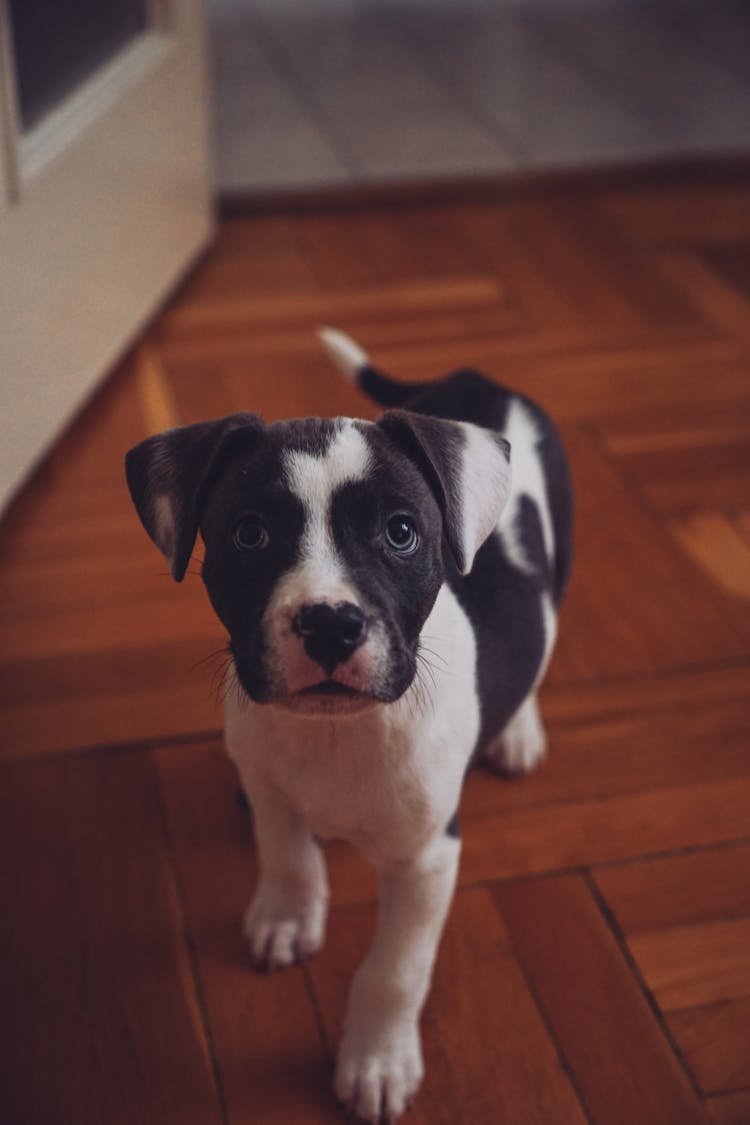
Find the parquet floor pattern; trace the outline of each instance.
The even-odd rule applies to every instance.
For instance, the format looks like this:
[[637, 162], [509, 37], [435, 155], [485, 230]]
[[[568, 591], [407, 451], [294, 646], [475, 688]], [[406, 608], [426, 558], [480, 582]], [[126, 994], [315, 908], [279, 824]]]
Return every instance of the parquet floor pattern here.
[[373, 415], [372, 408], [330, 370], [313, 337], [314, 326], [330, 322], [352, 333], [395, 375], [418, 380], [469, 362], [537, 397], [559, 420], [572, 460], [578, 498], [577, 565], [543, 702], [551, 740], [550, 758], [533, 777], [510, 783], [477, 771], [465, 787], [461, 876], [423, 1022], [428, 1077], [408, 1120], [433, 1125], [748, 1125], [750, 1109], [750, 182], [693, 183], [582, 190], [489, 203], [461, 202], [235, 218], [222, 223], [214, 248], [52, 454], [3, 521], [0, 552], [0, 903], [2, 1024], [0, 1116], [11, 1125], [315, 1125], [344, 1119], [329, 1089], [346, 987], [374, 924], [374, 876], [345, 844], [328, 845], [334, 901], [326, 950], [304, 967], [265, 977], [250, 972], [238, 926], [255, 871], [250, 827], [221, 747], [216, 681], [223, 641], [194, 567], [178, 588], [138, 524], [123, 486], [122, 452], [150, 431], [241, 408], [275, 417], [316, 413]]

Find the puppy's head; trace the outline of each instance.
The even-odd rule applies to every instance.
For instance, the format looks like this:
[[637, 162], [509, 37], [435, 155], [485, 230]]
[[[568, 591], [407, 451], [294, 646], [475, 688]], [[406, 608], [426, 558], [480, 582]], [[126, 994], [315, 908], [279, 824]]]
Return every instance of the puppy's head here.
[[126, 464], [129, 489], [145, 529], [167, 558], [176, 581], [183, 578], [199, 528], [206, 546], [202, 574], [214, 609], [228, 630], [238, 678], [245, 692], [256, 702], [273, 702], [310, 715], [355, 711], [377, 702], [393, 702], [407, 690], [415, 675], [420, 632], [444, 579], [443, 548], [450, 550], [461, 573], [469, 573], [475, 554], [496, 523], [509, 489], [508, 444], [480, 427], [391, 410], [374, 423], [345, 419], [304, 419], [265, 425], [254, 415], [239, 414], [158, 434], [130, 450]]

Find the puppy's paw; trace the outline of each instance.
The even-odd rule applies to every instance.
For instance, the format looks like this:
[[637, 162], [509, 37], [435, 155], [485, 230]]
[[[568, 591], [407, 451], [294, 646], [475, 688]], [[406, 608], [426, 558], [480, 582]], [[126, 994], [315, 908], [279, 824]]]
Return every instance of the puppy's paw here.
[[484, 751], [484, 759], [497, 772], [507, 775], [515, 776], [527, 773], [537, 766], [544, 757], [547, 749], [546, 736], [535, 697], [531, 696], [524, 702], [497, 739]]
[[340, 1049], [335, 1076], [335, 1091], [338, 1098], [365, 1120], [371, 1122], [394, 1121], [406, 1110], [417, 1091], [423, 1076], [423, 1065], [418, 1030], [415, 1023], [409, 1022], [385, 1028], [357, 1029], [346, 1033]]
[[309, 896], [297, 896], [267, 885], [260, 888], [246, 910], [243, 923], [243, 933], [247, 941], [252, 958], [258, 968], [272, 970], [300, 962], [319, 950], [323, 945], [328, 896], [322, 893]]

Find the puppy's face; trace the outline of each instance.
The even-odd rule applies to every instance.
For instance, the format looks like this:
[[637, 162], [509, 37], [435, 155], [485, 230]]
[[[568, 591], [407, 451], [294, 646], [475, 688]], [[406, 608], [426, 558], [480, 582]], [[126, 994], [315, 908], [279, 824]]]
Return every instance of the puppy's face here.
[[414, 678], [420, 631], [443, 580], [441, 544], [443, 522], [438, 505], [423, 475], [376, 424], [312, 419], [270, 425], [248, 451], [238, 451], [225, 466], [202, 511], [201, 530], [205, 544], [203, 576], [212, 604], [229, 633], [239, 682], [253, 700], [275, 702], [310, 714], [357, 710], [375, 701], [391, 702], [403, 694]]
[[376, 424], [348, 419], [304, 419], [265, 426], [254, 416], [240, 414], [155, 435], [130, 451], [126, 463], [130, 491], [145, 528], [169, 560], [175, 579], [183, 578], [199, 527], [206, 547], [202, 573], [213, 607], [228, 631], [238, 680], [250, 698], [315, 716], [349, 712], [398, 699], [415, 679], [420, 632], [443, 581], [443, 543], [452, 554], [462, 574], [470, 570], [475, 552], [495, 525], [509, 488], [508, 444], [480, 427], [390, 410]]

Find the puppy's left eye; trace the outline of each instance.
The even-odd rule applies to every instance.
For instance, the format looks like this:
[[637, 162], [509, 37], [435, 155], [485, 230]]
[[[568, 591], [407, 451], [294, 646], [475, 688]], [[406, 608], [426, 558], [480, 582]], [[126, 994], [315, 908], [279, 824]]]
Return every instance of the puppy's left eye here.
[[235, 546], [242, 551], [255, 551], [264, 549], [269, 544], [269, 535], [262, 521], [257, 516], [249, 516], [239, 521], [233, 532], [233, 541]]
[[393, 550], [402, 555], [408, 555], [415, 552], [419, 543], [418, 533], [412, 520], [404, 514], [395, 514], [388, 519], [385, 530], [386, 540]]

